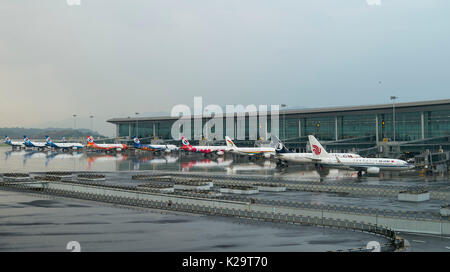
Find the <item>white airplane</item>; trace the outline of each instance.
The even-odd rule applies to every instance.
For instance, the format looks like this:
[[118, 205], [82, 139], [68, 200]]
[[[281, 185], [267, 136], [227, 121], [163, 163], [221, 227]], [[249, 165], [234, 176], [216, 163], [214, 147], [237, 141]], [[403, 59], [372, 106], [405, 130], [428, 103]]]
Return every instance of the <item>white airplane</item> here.
[[381, 171], [399, 171], [408, 170], [414, 168], [414, 165], [412, 165], [403, 160], [387, 158], [340, 158], [336, 156], [330, 155], [317, 140], [313, 135], [309, 135], [309, 143], [313, 152], [313, 159], [315, 162], [317, 164], [334, 168], [346, 169], [350, 169], [358, 171], [358, 176], [361, 176], [363, 171], [369, 174], [377, 174]]
[[24, 136], [24, 145], [27, 147], [35, 147], [39, 149], [37, 150], [42, 150], [46, 148], [47, 146], [45, 142], [31, 142], [29, 138], [26, 136]]
[[23, 142], [12, 141], [8, 136], [5, 136], [5, 144], [7, 144], [11, 146], [13, 147], [11, 148], [24, 148], [25, 146]]
[[220, 156], [223, 155], [225, 151], [229, 151], [227, 146], [192, 146], [184, 136], [181, 137], [182, 142], [182, 146], [181, 149], [186, 151], [206, 154], [215, 153]]
[[46, 145], [50, 147], [53, 147], [57, 149], [61, 149], [66, 150], [70, 149], [75, 150], [84, 148], [84, 145], [80, 143], [54, 143], [49, 136], [45, 136], [46, 140]]
[[236, 154], [240, 155], [255, 156], [261, 156], [266, 158], [270, 158], [273, 155], [275, 155], [275, 148], [271, 147], [237, 147], [231, 139], [231, 138], [227, 136], [225, 137], [228, 150], [226, 151]]
[[[272, 144], [275, 148], [276, 154], [276, 159], [278, 159], [278, 165], [282, 165], [286, 166], [288, 162], [297, 163], [310, 163], [314, 162], [312, 153], [296, 153], [291, 151], [287, 149], [277, 136], [273, 136], [274, 140], [273, 139]], [[335, 156], [339, 158], [361, 158], [361, 156], [357, 154], [351, 153], [329, 153], [330, 155]]]
[[152, 151], [164, 151], [168, 153], [178, 150], [178, 147], [174, 145], [167, 145], [147, 144], [141, 144], [139, 138], [137, 137], [133, 137], [134, 147], [134, 148], [143, 150]]

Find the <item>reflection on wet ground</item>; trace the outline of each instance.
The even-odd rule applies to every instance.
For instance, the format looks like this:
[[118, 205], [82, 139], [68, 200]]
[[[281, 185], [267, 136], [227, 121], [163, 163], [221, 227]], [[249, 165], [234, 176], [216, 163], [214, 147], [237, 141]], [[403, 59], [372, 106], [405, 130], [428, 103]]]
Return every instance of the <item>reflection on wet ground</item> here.
[[157, 170], [188, 172], [206, 172], [226, 174], [261, 175], [266, 175], [299, 180], [323, 180], [328, 181], [339, 180], [363, 182], [370, 184], [385, 184], [396, 185], [398, 181], [406, 178], [412, 182], [432, 182], [442, 180], [447, 180], [447, 177], [427, 177], [419, 176], [417, 171], [412, 171], [407, 173], [385, 172], [377, 176], [358, 179], [356, 171], [332, 169], [324, 169], [318, 172], [312, 166], [292, 165], [286, 168], [278, 168], [273, 160], [250, 160], [246, 158], [219, 157], [215, 156], [209, 157], [199, 154], [185, 154], [167, 153], [156, 155], [148, 152], [136, 153], [125, 153], [113, 154], [82, 152], [74, 152], [64, 153], [53, 151], [44, 152], [32, 150], [11, 151], [10, 147], [0, 147], [0, 172], [8, 172], [12, 171], [23, 172], [66, 171], [134, 171]]
[[66, 244], [70, 241], [78, 241], [81, 245], [82, 251], [326, 251], [347, 248], [364, 247], [369, 241], [376, 240], [382, 243], [387, 242], [382, 238], [365, 233], [331, 229], [266, 223], [227, 218], [209, 216], [185, 215], [118, 208], [109, 205], [77, 200], [60, 199], [56, 198], [44, 199], [40, 196], [4, 191], [0, 191], [2, 202], [2, 212], [0, 216], [0, 251], [66, 251]]
[[[339, 230], [322, 230], [310, 227], [293, 228], [221, 218], [152, 213], [125, 209], [119, 209], [102, 204], [61, 199], [47, 199], [37, 196], [0, 191], [2, 195], [0, 222], [0, 251], [65, 251], [65, 245], [69, 241], [78, 239], [87, 251], [105, 250], [110, 251], [221, 251], [321, 251], [364, 246], [361, 241], [366, 241], [372, 237]], [[8, 147], [0, 147], [0, 173], [11, 172], [80, 171], [101, 171], [108, 175], [108, 183], [134, 184], [138, 182], [131, 179], [134, 171], [148, 171], [155, 170], [222, 175], [269, 176], [284, 182], [293, 182], [348, 183], [378, 185], [423, 186], [446, 189], [449, 185], [449, 177], [421, 176], [416, 170], [405, 173], [385, 172], [378, 176], [358, 177], [355, 171], [328, 169], [317, 171], [312, 166], [291, 165], [286, 168], [277, 168], [275, 162], [270, 160], [260, 160], [252, 161], [244, 158], [218, 157], [206, 157], [196, 154], [163, 154], [158, 156], [150, 153], [111, 154], [78, 152], [71, 153], [28, 151], [13, 151]], [[438, 212], [442, 201], [433, 200], [422, 203], [411, 203], [399, 202], [395, 198], [371, 196], [358, 196], [346, 194], [291, 191], [281, 193], [262, 192], [255, 197], [265, 199], [304, 202], [311, 203], [418, 211]], [[403, 234], [420, 251], [434, 250], [443, 251], [449, 245], [446, 237], [431, 237]]]

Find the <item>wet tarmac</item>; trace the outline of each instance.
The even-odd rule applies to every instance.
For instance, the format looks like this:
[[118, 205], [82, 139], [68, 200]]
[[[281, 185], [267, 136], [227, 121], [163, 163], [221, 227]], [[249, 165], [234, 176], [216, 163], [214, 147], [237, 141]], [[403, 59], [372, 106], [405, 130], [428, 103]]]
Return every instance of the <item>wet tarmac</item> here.
[[369, 241], [387, 242], [383, 238], [365, 233], [314, 227], [249, 221], [228, 218], [168, 213], [155, 211], [133, 209], [92, 202], [59, 198], [45, 198], [41, 196], [5, 191], [0, 191], [0, 251], [48, 251], [65, 252], [68, 241], [76, 241], [80, 243], [82, 251], [309, 251], [328, 251], [349, 248], [364, 247]]
[[[65, 247], [68, 241], [80, 241], [83, 250], [90, 251], [324, 251], [363, 246], [372, 239], [372, 235], [345, 231], [310, 227], [300, 227], [262, 223], [250, 223], [239, 220], [216, 217], [169, 214], [113, 207], [106, 204], [60, 198], [50, 199], [18, 193], [0, 191], [0, 251], [66, 251]], [[450, 182], [447, 176], [422, 177], [416, 170], [405, 173], [383, 173], [379, 176], [358, 178], [355, 171], [338, 170], [332, 169], [319, 172], [310, 167], [296, 166], [280, 169], [271, 161], [254, 161], [217, 157], [206, 158], [195, 155], [164, 154], [157, 156], [148, 153], [140, 154], [112, 154], [77, 152], [70, 153], [27, 151], [11, 151], [11, 147], [0, 147], [0, 172], [93, 171], [110, 172], [108, 182], [124, 184], [138, 184], [130, 179], [135, 170], [144, 173], [154, 170], [193, 173], [211, 173], [225, 175], [241, 175], [263, 177], [275, 177], [284, 182], [348, 183], [358, 185], [422, 186], [436, 189], [449, 190]], [[287, 191], [282, 193], [260, 193], [255, 197], [272, 200], [297, 201], [309, 203], [340, 205], [408, 211], [420, 211], [438, 213], [442, 201], [433, 200], [421, 203], [398, 202], [395, 198], [368, 196], [359, 196], [346, 194]], [[425, 236], [404, 234], [405, 238], [411, 237], [411, 251], [449, 251], [450, 242], [447, 237]]]

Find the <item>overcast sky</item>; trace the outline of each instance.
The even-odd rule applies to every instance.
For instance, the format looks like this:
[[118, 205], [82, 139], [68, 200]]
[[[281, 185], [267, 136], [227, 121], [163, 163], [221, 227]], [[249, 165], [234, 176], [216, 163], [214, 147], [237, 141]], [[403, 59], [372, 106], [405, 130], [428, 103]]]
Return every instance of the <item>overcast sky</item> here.
[[441, 99], [450, 99], [450, 0], [381, 0], [381, 5], [368, 5], [366, 0], [80, 0], [81, 6], [69, 6], [65, 0], [5, 0], [0, 2], [0, 127], [11, 126], [37, 127], [52, 124], [65, 124], [73, 127], [72, 114], [79, 114], [80, 125], [89, 128], [88, 115], [95, 115], [95, 127], [105, 134], [112, 135], [115, 127], [105, 123], [108, 118], [132, 116], [136, 112], [169, 112], [175, 104], [193, 104], [193, 96], [202, 96], [205, 104], [287, 104], [291, 107], [318, 107], [390, 103], [389, 96], [398, 95], [400, 102]]

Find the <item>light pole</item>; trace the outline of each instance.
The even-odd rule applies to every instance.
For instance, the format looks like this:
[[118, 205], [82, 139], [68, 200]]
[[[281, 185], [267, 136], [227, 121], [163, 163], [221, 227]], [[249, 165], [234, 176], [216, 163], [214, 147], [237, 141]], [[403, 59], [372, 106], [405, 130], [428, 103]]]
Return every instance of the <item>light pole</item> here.
[[92, 115], [90, 115], [91, 123], [91, 130], [93, 133], [93, 120], [94, 116]]
[[73, 114], [74, 122], [74, 130], [76, 130], [76, 119], [77, 115], [75, 114]]
[[[283, 113], [283, 137], [284, 137], [283, 139], [285, 142], [286, 138], [286, 132], [285, 127], [286, 129], [285, 118], [285, 110]], [[281, 104], [281, 106], [280, 104], [281, 108], [285, 108], [288, 106], [285, 104]]]
[[399, 99], [398, 98], [397, 96], [391, 96], [390, 98], [393, 102], [393, 140], [395, 143], [396, 139], [396, 127], [395, 120], [396, 122], [395, 113], [395, 99]]
[[139, 137], [138, 128], [138, 118], [137, 120], [139, 113], [140, 112], [135, 112], [136, 116], [136, 137]]

